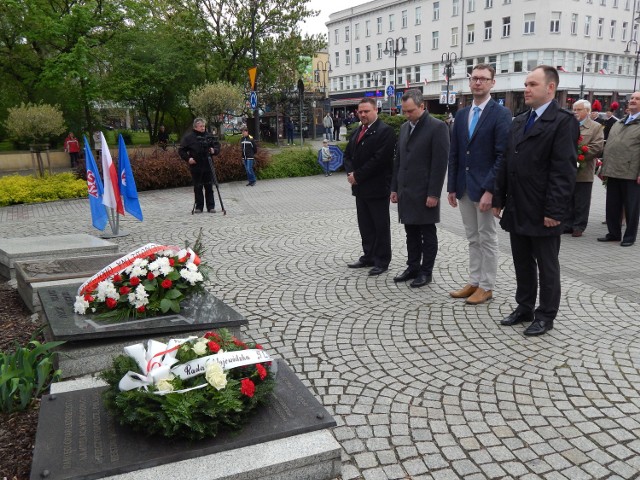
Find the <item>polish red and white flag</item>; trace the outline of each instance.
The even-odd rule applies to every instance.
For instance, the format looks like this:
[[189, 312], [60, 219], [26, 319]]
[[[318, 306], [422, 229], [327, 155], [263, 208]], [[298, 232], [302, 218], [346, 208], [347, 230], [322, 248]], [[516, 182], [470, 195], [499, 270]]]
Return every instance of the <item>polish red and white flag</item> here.
[[101, 154], [104, 184], [104, 192], [102, 202], [106, 206], [115, 210], [120, 214], [124, 216], [124, 208], [119, 188], [118, 173], [103, 133], [100, 131], [101, 143]]

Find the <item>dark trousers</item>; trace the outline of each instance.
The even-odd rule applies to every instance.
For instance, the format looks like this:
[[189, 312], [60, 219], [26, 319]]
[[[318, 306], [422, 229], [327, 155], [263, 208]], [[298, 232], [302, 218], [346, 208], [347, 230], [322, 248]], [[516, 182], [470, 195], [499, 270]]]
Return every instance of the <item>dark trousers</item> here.
[[[636, 240], [639, 222], [640, 210], [640, 187], [635, 180], [620, 179], [608, 177], [607, 181], [606, 204], [606, 218], [609, 234], [616, 239], [621, 239], [625, 242], [635, 242]], [[626, 228], [623, 237], [621, 230], [621, 222], [620, 221], [623, 207], [625, 212]]]
[[78, 163], [79, 153], [77, 152], [69, 152], [71, 167], [76, 167], [76, 166]]
[[360, 257], [360, 261], [384, 268], [387, 268], [391, 260], [391, 240], [389, 206], [389, 198], [363, 199], [356, 196], [356, 201], [358, 225], [362, 241], [363, 255]]
[[205, 170], [201, 171], [193, 170], [191, 173], [194, 186], [195, 206], [196, 210], [203, 210], [206, 201], [206, 210], [215, 209], [215, 200], [213, 192], [213, 179], [212, 172]]
[[518, 304], [517, 310], [521, 312], [533, 312], [535, 307], [539, 280], [539, 305], [535, 310], [535, 317], [544, 320], [554, 320], [559, 308], [561, 293], [559, 256], [560, 244], [560, 236], [544, 236], [534, 237], [510, 233], [511, 250], [515, 269], [517, 286], [515, 299]]
[[591, 182], [576, 182], [572, 199], [571, 210], [569, 219], [566, 223], [566, 226], [574, 231], [584, 231], [587, 226], [590, 209], [591, 196], [593, 183]]
[[432, 275], [433, 268], [438, 250], [438, 246], [437, 229], [435, 224], [425, 224], [421, 225], [404, 225], [406, 236], [406, 240], [408, 257], [407, 264], [410, 269], [414, 271], [420, 271], [428, 275]]

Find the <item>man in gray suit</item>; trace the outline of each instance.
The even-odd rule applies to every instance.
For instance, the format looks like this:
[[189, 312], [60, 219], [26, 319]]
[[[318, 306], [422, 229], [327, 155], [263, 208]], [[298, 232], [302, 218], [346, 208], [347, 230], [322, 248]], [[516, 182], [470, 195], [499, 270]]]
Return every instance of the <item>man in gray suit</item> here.
[[395, 157], [391, 189], [390, 202], [398, 204], [399, 221], [405, 226], [408, 257], [406, 270], [394, 278], [394, 282], [404, 282], [412, 278], [411, 288], [421, 287], [431, 282], [433, 269], [438, 249], [438, 242], [436, 225], [440, 220], [440, 198], [446, 173], [450, 142], [448, 128], [445, 123], [432, 117], [426, 112], [422, 92], [416, 89], [411, 89], [406, 91], [402, 97], [402, 110], [408, 121], [401, 126]]
[[490, 90], [495, 84], [495, 70], [490, 64], [478, 64], [473, 69], [469, 79], [474, 101], [471, 106], [461, 109], [456, 115], [452, 133], [448, 172], [448, 202], [453, 208], [459, 207], [469, 246], [469, 279], [467, 284], [458, 290], [449, 293], [454, 298], [466, 298], [466, 304], [476, 305], [492, 299], [496, 278], [499, 252], [497, 223], [492, 211], [492, 201], [496, 173], [500, 167], [505, 152], [511, 124], [511, 114], [509, 110], [501, 106], [490, 97]]

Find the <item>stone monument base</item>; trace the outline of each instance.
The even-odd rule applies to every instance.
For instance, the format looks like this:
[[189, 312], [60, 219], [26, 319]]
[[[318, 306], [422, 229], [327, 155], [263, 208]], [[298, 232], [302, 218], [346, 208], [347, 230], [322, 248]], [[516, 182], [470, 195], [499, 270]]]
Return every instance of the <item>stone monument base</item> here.
[[0, 239], [0, 276], [10, 280], [15, 278], [14, 262], [18, 261], [37, 260], [49, 260], [64, 257], [74, 257], [115, 253], [118, 251], [118, 245], [87, 234], [77, 234], [73, 235], [38, 236], [19, 238], [6, 238]]
[[51, 395], [43, 397], [30, 479], [82, 479], [145, 480], [164, 478], [191, 480], [198, 478], [210, 480], [247, 480], [258, 479], [281, 480], [330, 480], [340, 475], [341, 463], [341, 447], [328, 430], [335, 422], [287, 366], [278, 359], [277, 385], [270, 403], [258, 409], [247, 425], [240, 431], [197, 442], [143, 437], [115, 424], [100, 404], [100, 392], [104, 382], [88, 377], [52, 384]]

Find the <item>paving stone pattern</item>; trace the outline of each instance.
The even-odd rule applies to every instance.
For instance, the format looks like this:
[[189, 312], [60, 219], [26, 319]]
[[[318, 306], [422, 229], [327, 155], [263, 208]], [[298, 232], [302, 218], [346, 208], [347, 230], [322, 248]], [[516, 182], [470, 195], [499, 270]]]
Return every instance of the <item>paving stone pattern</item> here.
[[[188, 188], [140, 193], [145, 220], [142, 224], [126, 216], [120, 226], [131, 234], [115, 240], [125, 252], [150, 241], [181, 244], [202, 232], [207, 248], [205, 259], [213, 268], [207, 288], [250, 319], [244, 333], [290, 363], [299, 376], [338, 421], [333, 433], [343, 447], [342, 479], [492, 479], [496, 478], [551, 479], [633, 478], [640, 476], [640, 244], [630, 248], [596, 242], [596, 237], [604, 235], [604, 188], [596, 182], [589, 227], [582, 238], [563, 237], [561, 252], [563, 278], [561, 307], [554, 331], [540, 338], [524, 338], [523, 327], [501, 327], [498, 322], [513, 310], [515, 284], [507, 234], [501, 233], [501, 255], [494, 301], [472, 308], [446, 294], [466, 283], [467, 249], [459, 212], [443, 204], [443, 220], [438, 229], [440, 248], [432, 284], [419, 290], [392, 283], [392, 276], [404, 269], [406, 258], [403, 230], [392, 207], [394, 256], [389, 273], [369, 278], [364, 270], [348, 270], [345, 264], [356, 259], [360, 251], [354, 204], [343, 175], [307, 178], [261, 181], [252, 189], [239, 182], [220, 187], [228, 214], [191, 215], [192, 190]], [[0, 209], [0, 237], [98, 232], [92, 229], [86, 199]]]

